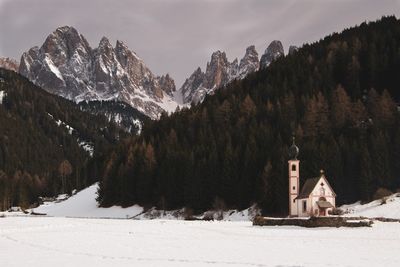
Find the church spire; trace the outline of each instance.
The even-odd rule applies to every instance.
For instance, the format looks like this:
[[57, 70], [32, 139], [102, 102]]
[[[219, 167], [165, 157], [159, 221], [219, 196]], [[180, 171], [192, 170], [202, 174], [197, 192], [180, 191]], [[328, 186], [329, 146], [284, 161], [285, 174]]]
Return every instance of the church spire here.
[[292, 144], [290, 148], [289, 149], [289, 158], [292, 159], [297, 160], [297, 159], [299, 152], [299, 148], [296, 146], [295, 141], [295, 135], [293, 135], [292, 138]]

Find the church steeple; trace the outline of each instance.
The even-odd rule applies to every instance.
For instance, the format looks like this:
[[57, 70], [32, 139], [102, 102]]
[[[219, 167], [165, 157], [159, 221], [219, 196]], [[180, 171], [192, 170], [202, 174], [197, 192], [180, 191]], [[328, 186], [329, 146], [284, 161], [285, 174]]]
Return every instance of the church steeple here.
[[299, 149], [296, 145], [295, 142], [295, 137], [293, 136], [292, 140], [292, 144], [289, 150], [288, 172], [289, 184], [289, 216], [298, 216], [298, 208], [296, 199], [299, 193], [299, 165], [300, 161], [297, 158], [299, 154]]
[[289, 149], [289, 158], [292, 159], [296, 160], [298, 156], [299, 152], [299, 148], [296, 146], [295, 141], [295, 137], [293, 134], [292, 140], [292, 144], [290, 148]]

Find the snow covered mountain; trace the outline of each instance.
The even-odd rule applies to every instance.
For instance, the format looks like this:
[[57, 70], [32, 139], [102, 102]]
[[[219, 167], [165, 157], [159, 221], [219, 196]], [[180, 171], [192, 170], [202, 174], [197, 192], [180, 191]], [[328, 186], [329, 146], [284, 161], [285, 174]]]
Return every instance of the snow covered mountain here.
[[168, 74], [160, 77], [153, 74], [143, 61], [121, 41], [117, 41], [114, 48], [106, 37], [102, 38], [97, 48], [92, 49], [84, 36], [72, 27], [66, 26], [57, 29], [47, 37], [42, 47], [33, 47], [22, 55], [19, 68], [19, 72], [37, 85], [54, 94], [79, 102], [85, 100], [89, 101], [98, 100], [118, 100], [127, 103], [151, 118], [156, 120], [163, 111], [175, 111], [177, 104], [173, 99], [173, 95], [176, 90], [174, 81]]
[[18, 62], [13, 59], [6, 57], [0, 57], [0, 68], [2, 68], [10, 70], [17, 72], [19, 67], [19, 66]]
[[266, 68], [271, 62], [284, 55], [283, 47], [281, 42], [274, 40], [267, 48], [260, 61], [254, 45], [248, 47], [243, 58], [241, 59], [239, 65], [237, 58], [233, 62], [229, 62], [226, 56], [225, 52], [217, 51], [212, 54], [210, 62], [207, 63], [206, 71], [205, 73], [198, 67], [191, 76], [187, 79], [179, 90], [182, 95], [183, 103], [201, 103], [207, 94], [213, 94], [216, 89], [225, 85], [235, 79], [243, 79], [249, 74], [256, 71], [260, 68]]
[[102, 38], [97, 48], [92, 49], [84, 36], [73, 27], [65, 26], [58, 28], [48, 36], [40, 48], [36, 46], [23, 54], [19, 66], [19, 72], [31, 81], [49, 92], [77, 102], [86, 101], [120, 101], [128, 104], [152, 119], [157, 119], [163, 111], [172, 112], [181, 104], [200, 103], [207, 94], [211, 94], [217, 89], [236, 79], [242, 79], [250, 73], [257, 71], [260, 67], [268, 66], [272, 61], [284, 54], [282, 45], [280, 41], [273, 41], [267, 48], [260, 61], [255, 46], [249, 46], [240, 62], [236, 59], [232, 62], [228, 61], [225, 52], [215, 51], [212, 55], [204, 73], [199, 67], [185, 82], [177, 92], [174, 81], [169, 74], [161, 76], [154, 75], [141, 59], [122, 42], [118, 40], [114, 48], [106, 37]]

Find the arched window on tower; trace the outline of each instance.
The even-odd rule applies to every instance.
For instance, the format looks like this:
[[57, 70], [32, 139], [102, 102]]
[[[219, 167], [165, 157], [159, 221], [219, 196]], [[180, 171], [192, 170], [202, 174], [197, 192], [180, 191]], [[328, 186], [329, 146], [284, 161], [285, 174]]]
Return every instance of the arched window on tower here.
[[292, 166], [292, 171], [296, 171], [296, 165], [294, 163]]

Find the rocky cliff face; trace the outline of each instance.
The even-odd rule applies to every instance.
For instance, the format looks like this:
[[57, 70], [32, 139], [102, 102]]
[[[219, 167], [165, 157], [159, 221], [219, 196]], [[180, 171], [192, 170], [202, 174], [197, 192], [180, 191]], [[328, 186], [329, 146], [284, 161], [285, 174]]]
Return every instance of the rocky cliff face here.
[[99, 100], [119, 100], [129, 104], [151, 118], [156, 119], [164, 111], [173, 111], [177, 105], [171, 97], [176, 90], [174, 81], [168, 74], [160, 77], [153, 74], [140, 58], [121, 41], [117, 41], [114, 48], [104, 36], [96, 49], [92, 49], [85, 38], [72, 27], [65, 26], [57, 29], [49, 35], [41, 47], [33, 47], [22, 55], [19, 68], [19, 72], [37, 85], [54, 94], [79, 102], [84, 100], [88, 101]]
[[269, 45], [262, 56], [260, 62], [260, 68], [262, 69], [268, 67], [271, 62], [282, 56], [284, 56], [284, 51], [283, 46], [281, 42], [277, 40], [273, 40]]
[[288, 53], [290, 55], [294, 54], [298, 49], [298, 47], [293, 45], [292, 44], [289, 48]]
[[208, 62], [205, 73], [199, 68], [186, 80], [180, 89], [184, 103], [198, 103], [202, 101], [207, 94], [211, 94], [220, 87], [235, 79], [242, 79], [250, 73], [256, 71], [259, 67], [259, 63], [258, 54], [254, 46], [250, 46], [246, 50], [245, 56], [241, 59], [239, 65], [237, 58], [233, 62], [229, 62], [226, 56], [225, 52], [217, 51], [212, 54], [210, 62]]
[[17, 72], [19, 67], [19, 66], [18, 62], [13, 59], [6, 57], [0, 57], [0, 68], [5, 68], [3, 69], [11, 70]]

